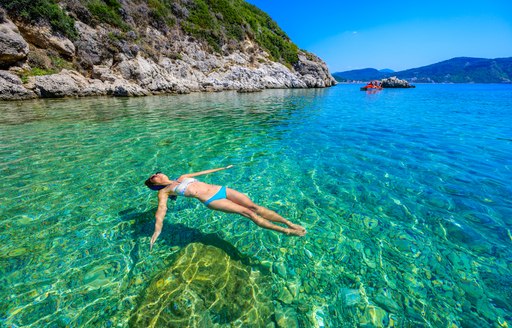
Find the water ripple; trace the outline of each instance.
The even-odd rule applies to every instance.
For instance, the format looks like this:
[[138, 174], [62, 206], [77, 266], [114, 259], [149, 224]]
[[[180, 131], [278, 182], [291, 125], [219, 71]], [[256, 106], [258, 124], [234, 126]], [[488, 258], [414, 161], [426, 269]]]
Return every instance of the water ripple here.
[[[0, 210], [0, 322], [9, 326], [125, 326], [150, 280], [169, 267], [169, 256], [194, 241], [219, 247], [255, 270], [268, 270], [271, 275], [276, 319], [301, 326], [331, 326], [354, 325], [383, 326], [495, 326], [511, 322], [512, 196], [512, 147], [510, 130], [512, 94], [510, 86], [454, 85], [422, 85], [410, 90], [388, 90], [368, 96], [350, 84], [328, 89], [310, 90], [270, 90], [253, 95], [231, 92], [122, 99], [99, 98], [1, 103], [0, 133]], [[249, 195], [252, 199], [307, 227], [307, 238], [290, 238], [258, 228], [241, 217], [210, 211], [193, 200], [181, 199], [169, 205], [165, 228], [153, 252], [148, 252], [157, 198], [141, 183], [154, 170], [164, 170], [172, 175], [235, 163], [233, 170], [204, 177], [204, 181], [231, 186]]]

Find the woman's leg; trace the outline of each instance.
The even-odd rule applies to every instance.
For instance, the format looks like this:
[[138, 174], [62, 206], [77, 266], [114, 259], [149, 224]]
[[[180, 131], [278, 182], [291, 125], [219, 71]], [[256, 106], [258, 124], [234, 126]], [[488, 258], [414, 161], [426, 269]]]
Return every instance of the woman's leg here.
[[217, 210], [229, 213], [236, 213], [248, 218], [252, 220], [256, 224], [261, 227], [272, 230], [288, 234], [296, 235], [300, 235], [297, 230], [285, 228], [274, 224], [264, 219], [259, 216], [253, 211], [230, 200], [226, 199], [222, 199], [220, 200], [216, 200], [210, 203], [208, 206], [211, 209]]
[[227, 199], [237, 204], [247, 208], [252, 211], [264, 218], [270, 221], [277, 222], [285, 224], [292, 229], [296, 229], [305, 233], [305, 230], [302, 226], [295, 224], [284, 218], [275, 212], [262, 206], [256, 204], [245, 195], [233, 189], [226, 188]]

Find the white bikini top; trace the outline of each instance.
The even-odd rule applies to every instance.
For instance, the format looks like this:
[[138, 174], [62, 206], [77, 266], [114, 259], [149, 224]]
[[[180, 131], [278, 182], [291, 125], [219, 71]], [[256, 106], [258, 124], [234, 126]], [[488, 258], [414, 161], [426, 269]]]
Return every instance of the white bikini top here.
[[181, 182], [177, 185], [177, 186], [173, 188], [173, 192], [174, 192], [181, 196], [184, 196], [186, 190], [189, 185], [199, 180], [192, 178], [186, 178]]

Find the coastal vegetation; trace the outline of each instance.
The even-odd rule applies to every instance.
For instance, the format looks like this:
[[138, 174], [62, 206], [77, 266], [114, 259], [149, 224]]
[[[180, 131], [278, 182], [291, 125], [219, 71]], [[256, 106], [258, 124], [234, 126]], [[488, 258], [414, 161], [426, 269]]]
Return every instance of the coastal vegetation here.
[[86, 2], [86, 7], [89, 11], [92, 16], [101, 23], [105, 23], [119, 28], [124, 31], [130, 30], [130, 26], [124, 22], [120, 14], [121, 4], [116, 0], [90, 0]]
[[64, 0], [56, 2], [51, 0], [0, 0], [0, 4], [11, 16], [30, 24], [42, 24], [49, 25], [54, 32], [60, 33], [72, 40], [76, 40], [78, 36], [75, 26], [75, 20], [80, 20], [90, 25], [105, 24], [118, 29], [123, 32], [132, 31], [139, 36], [138, 28], [149, 24], [165, 33], [174, 28], [182, 29], [186, 33], [207, 44], [213, 51], [220, 53], [236, 49], [242, 40], [251, 39], [270, 54], [272, 60], [281, 62], [286, 65], [291, 66], [298, 61], [298, 48], [268, 15], [256, 7], [242, 0], [197, 0], [191, 1], [175, 0], [151, 0], [127, 2], [123, 4], [117, 0], [88, 0], [84, 1]]
[[316, 56], [298, 48], [268, 15], [254, 6], [242, 0], [44, 0], [0, 0], [0, 25], [4, 34], [0, 33], [0, 69], [7, 70], [0, 75], [0, 100], [15, 100], [42, 97], [90, 96], [94, 95], [137, 96], [164, 93], [185, 93], [201, 91], [241, 90], [246, 93], [268, 88], [330, 87], [336, 83], [324, 62]]
[[191, 34], [201, 39], [206, 40], [211, 47], [216, 51], [220, 51], [223, 45], [229, 44], [233, 41], [238, 42], [248, 38], [254, 39], [259, 45], [268, 51], [275, 60], [290, 64], [295, 64], [298, 60], [298, 47], [292, 43], [288, 37], [268, 15], [254, 6], [242, 0], [198, 0], [187, 6], [189, 14], [183, 25], [184, 29]]
[[21, 72], [20, 77], [22, 82], [24, 83], [28, 82], [28, 78], [31, 76], [41, 76], [58, 73], [63, 69], [72, 69], [74, 64], [60, 57], [56, 54], [48, 56], [42, 51], [34, 51], [29, 54], [28, 62], [30, 65], [30, 69]]
[[463, 57], [452, 58], [452, 59], [430, 65], [391, 73], [380, 71], [370, 68], [333, 73], [333, 77], [340, 82], [361, 81], [380, 79], [392, 76], [414, 82], [435, 83], [512, 83], [512, 57], [491, 59]]
[[11, 16], [32, 24], [48, 23], [52, 28], [52, 29], [63, 34], [72, 40], [76, 39], [78, 35], [74, 25], [74, 19], [67, 15], [58, 4], [51, 0], [0, 0], [0, 6], [6, 9]]

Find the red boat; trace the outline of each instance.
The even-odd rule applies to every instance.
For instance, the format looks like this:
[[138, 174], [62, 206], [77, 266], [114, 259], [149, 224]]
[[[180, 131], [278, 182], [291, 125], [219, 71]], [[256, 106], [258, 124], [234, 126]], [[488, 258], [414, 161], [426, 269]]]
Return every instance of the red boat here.
[[360, 88], [361, 91], [381, 90], [382, 90], [381, 82], [376, 80], [373, 81], [371, 81], [365, 86]]

